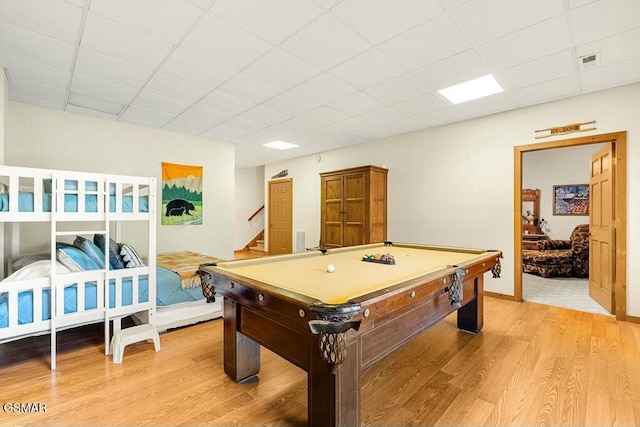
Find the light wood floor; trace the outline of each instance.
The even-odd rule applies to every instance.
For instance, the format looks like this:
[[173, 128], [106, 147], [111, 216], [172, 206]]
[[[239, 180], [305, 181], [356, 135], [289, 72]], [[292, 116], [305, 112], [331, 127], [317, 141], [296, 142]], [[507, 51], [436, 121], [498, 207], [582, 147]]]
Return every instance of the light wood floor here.
[[[610, 317], [539, 305], [485, 298], [485, 328], [479, 335], [457, 331], [453, 315], [430, 329], [368, 371], [363, 378], [363, 424], [368, 426], [421, 425], [640, 425], [640, 325], [615, 321]], [[126, 347], [123, 365], [115, 365], [103, 353], [101, 326], [94, 325], [60, 333], [58, 369], [51, 373], [48, 363], [48, 337], [36, 337], [0, 345], [0, 397], [3, 402], [27, 402], [46, 403], [47, 413], [19, 414], [0, 411], [0, 425], [278, 425], [301, 426], [306, 424], [306, 374], [263, 348], [260, 378], [256, 383], [239, 385], [228, 379], [222, 371], [222, 320], [218, 320], [161, 334], [162, 350], [155, 354], [152, 344], [140, 343]]]

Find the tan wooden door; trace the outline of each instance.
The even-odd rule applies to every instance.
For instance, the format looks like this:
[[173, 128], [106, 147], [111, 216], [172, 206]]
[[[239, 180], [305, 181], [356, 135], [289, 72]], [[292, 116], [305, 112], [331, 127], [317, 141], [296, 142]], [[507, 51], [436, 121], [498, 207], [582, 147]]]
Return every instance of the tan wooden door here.
[[269, 222], [268, 247], [270, 255], [288, 254], [292, 252], [292, 179], [269, 181]]
[[589, 295], [604, 308], [612, 314], [614, 309], [615, 242], [615, 233], [614, 220], [615, 216], [613, 199], [614, 191], [614, 186], [612, 169], [614, 156], [614, 148], [612, 143], [607, 143], [604, 147], [592, 155], [591, 160], [590, 195], [590, 230], [589, 291]]

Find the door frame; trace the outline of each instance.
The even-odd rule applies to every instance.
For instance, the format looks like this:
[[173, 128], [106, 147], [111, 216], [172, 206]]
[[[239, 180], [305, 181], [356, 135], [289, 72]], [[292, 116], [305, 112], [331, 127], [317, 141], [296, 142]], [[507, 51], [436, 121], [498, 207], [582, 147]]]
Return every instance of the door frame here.
[[271, 234], [271, 229], [272, 201], [272, 185], [275, 184], [289, 183], [291, 206], [290, 204], [291, 216], [291, 221], [289, 224], [289, 230], [292, 237], [290, 242], [291, 248], [291, 253], [293, 253], [293, 185], [293, 178], [286, 178], [284, 179], [280, 179], [272, 180], [268, 181], [268, 208], [266, 217], [267, 219], [267, 226], [265, 227], [267, 248], [268, 252], [270, 252], [271, 244], [270, 240]]
[[514, 147], [514, 299], [519, 302], [523, 301], [522, 278], [522, 167], [523, 154], [527, 152], [610, 142], [614, 145], [615, 155], [613, 166], [614, 190], [613, 200], [615, 213], [614, 225], [615, 229], [615, 254], [616, 258], [614, 288], [614, 313], [617, 320], [626, 321], [627, 296], [626, 292], [627, 274], [627, 202], [626, 198], [627, 190], [627, 131], [616, 132], [584, 137], [530, 144]]

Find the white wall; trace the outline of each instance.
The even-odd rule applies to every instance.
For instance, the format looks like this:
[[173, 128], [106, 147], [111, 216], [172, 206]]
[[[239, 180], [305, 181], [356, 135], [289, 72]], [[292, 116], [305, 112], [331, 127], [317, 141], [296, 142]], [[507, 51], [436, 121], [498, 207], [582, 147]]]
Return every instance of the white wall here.
[[553, 215], [553, 185], [588, 184], [590, 176], [590, 156], [601, 148], [602, 143], [582, 146], [552, 149], [523, 153], [523, 159], [522, 176], [523, 188], [540, 189], [540, 218], [544, 218], [546, 223], [544, 232], [552, 239], [568, 239], [576, 225], [589, 223], [589, 216], [559, 215]]
[[263, 210], [250, 221], [247, 219], [252, 215], [265, 203], [265, 196], [263, 184], [264, 178], [264, 166], [253, 168], [238, 168], [235, 172], [235, 217], [234, 250], [241, 250], [263, 230], [265, 225], [265, 210]]
[[[640, 263], [633, 261], [640, 259], [640, 228], [638, 222], [631, 219], [640, 217], [640, 136], [640, 83], [604, 91], [431, 129], [324, 153], [319, 163], [311, 156], [265, 166], [265, 180], [282, 169], [287, 169], [293, 181], [294, 229], [307, 229], [307, 245], [319, 241], [320, 183], [318, 172], [365, 164], [381, 165], [389, 168], [388, 187], [388, 236], [390, 240], [459, 246], [499, 249], [504, 253], [502, 279], [485, 278], [486, 291], [514, 295], [513, 201], [514, 163], [514, 146], [534, 143], [534, 130], [562, 124], [596, 120], [597, 130], [579, 136], [628, 130], [628, 251], [627, 314], [640, 317]], [[545, 139], [566, 139], [576, 135]]]
[[8, 83], [6, 75], [4, 68], [0, 67], [0, 131], [0, 164], [4, 164], [4, 152], [5, 130], [5, 116], [8, 104]]
[[[203, 225], [183, 226], [172, 226], [160, 225], [161, 207], [161, 197], [158, 197], [157, 253], [190, 250], [228, 259], [233, 258], [233, 217], [234, 193], [234, 169], [235, 157], [233, 144], [217, 142], [201, 138], [53, 110], [15, 102], [9, 102], [5, 117], [6, 131], [5, 156], [6, 164], [31, 167], [158, 177], [158, 195], [161, 196], [161, 161], [204, 167], [203, 199], [204, 207]], [[42, 239], [43, 233], [34, 226], [21, 228], [27, 248], [38, 249], [36, 241]], [[132, 245], [144, 240], [136, 229], [123, 229], [123, 240], [133, 239]]]

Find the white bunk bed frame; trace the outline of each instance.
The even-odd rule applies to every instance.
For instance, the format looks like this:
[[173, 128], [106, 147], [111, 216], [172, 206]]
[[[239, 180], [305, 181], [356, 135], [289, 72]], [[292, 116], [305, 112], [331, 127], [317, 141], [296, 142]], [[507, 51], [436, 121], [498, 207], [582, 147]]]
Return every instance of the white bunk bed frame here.
[[[11, 236], [5, 236], [5, 242], [9, 241], [4, 260], [12, 260], [19, 241], [19, 224], [33, 222], [47, 222], [51, 224], [51, 276], [46, 278], [3, 282], [0, 287], [0, 294], [8, 294], [8, 326], [0, 329], [0, 343], [35, 335], [51, 333], [51, 369], [56, 370], [56, 332], [63, 329], [104, 321], [105, 356], [110, 354], [110, 323], [113, 322], [113, 333], [121, 330], [121, 319], [134, 313], [145, 312], [150, 324], [154, 324], [156, 305], [156, 178], [40, 169], [8, 166], [0, 166], [0, 184], [9, 195], [9, 210], [0, 213], [0, 222], [13, 225]], [[119, 221], [133, 221], [146, 222], [148, 226], [148, 247], [149, 261], [147, 266], [122, 269], [109, 269], [109, 251], [105, 250], [105, 269], [68, 273], [56, 273], [56, 240], [61, 236], [104, 234], [108, 246], [111, 226], [115, 226], [115, 235], [120, 233]], [[22, 324], [18, 323], [18, 295], [25, 291], [33, 293], [33, 322]], [[64, 287], [77, 283], [77, 293], [75, 313], [64, 313]], [[19, 191], [33, 192], [33, 212], [19, 212]], [[88, 286], [97, 286], [96, 309], [85, 309], [85, 293]], [[101, 223], [100, 230], [86, 230], [70, 231], [62, 224], [79, 224], [85, 222]], [[43, 208], [44, 180], [51, 180], [51, 210], [47, 213]], [[132, 287], [132, 303], [123, 306], [122, 289], [124, 278], [130, 279]], [[47, 289], [50, 293], [50, 319], [42, 319], [42, 297]], [[65, 212], [65, 194], [77, 196], [77, 212]], [[97, 212], [85, 212], [85, 199], [86, 195], [95, 195], [97, 199]], [[140, 277], [147, 276], [148, 301], [139, 301]], [[123, 198], [132, 195], [132, 212], [123, 212]], [[148, 212], [139, 212], [139, 196], [147, 196]], [[67, 180], [77, 182], [77, 189], [67, 190], [64, 185]], [[113, 280], [115, 288], [115, 301], [109, 301], [110, 284]], [[110, 198], [115, 197], [115, 210], [110, 212]], [[97, 183], [97, 188], [86, 189], [86, 182]]]

